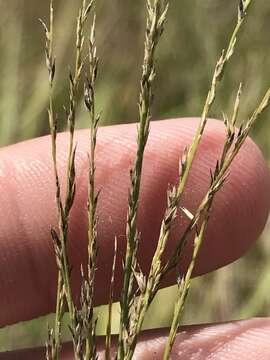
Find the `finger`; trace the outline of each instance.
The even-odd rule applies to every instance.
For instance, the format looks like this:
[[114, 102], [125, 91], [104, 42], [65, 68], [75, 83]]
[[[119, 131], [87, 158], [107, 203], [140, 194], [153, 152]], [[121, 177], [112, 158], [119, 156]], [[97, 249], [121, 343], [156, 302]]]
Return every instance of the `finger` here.
[[[0, 151], [0, 189], [1, 193], [0, 214], [0, 325], [28, 319], [53, 311], [55, 304], [56, 282], [56, 268], [50, 232], [50, 226], [57, 226], [57, 217], [54, 197], [55, 191], [50, 150], [50, 138], [45, 137], [8, 147]], [[270, 189], [269, 173], [258, 148], [249, 140], [240, 152], [232, 166], [229, 179], [217, 196], [207, 234], [195, 271], [196, 276], [226, 264], [241, 256], [244, 252], [259, 235], [264, 226], [269, 211]], [[114, 245], [114, 235], [118, 238], [118, 258], [116, 272], [115, 294], [118, 298], [121, 288], [122, 259], [125, 249], [125, 226], [129, 180], [129, 172], [134, 160], [136, 149], [136, 124], [101, 128], [98, 135], [97, 160], [96, 167], [97, 189], [101, 189], [98, 210], [98, 244], [99, 252], [95, 294], [96, 304], [106, 303], [107, 299]], [[179, 158], [185, 147], [189, 145], [198, 122], [195, 118], [153, 123], [145, 154], [138, 222], [141, 239], [139, 253], [140, 265], [145, 272], [148, 268], [159, 232], [160, 223], [166, 206], [166, 192], [168, 184], [177, 183]], [[69, 251], [72, 269], [72, 281], [75, 295], [78, 299], [80, 280], [80, 263], [86, 261], [87, 223], [86, 208], [88, 131], [79, 131], [77, 135], [78, 147], [76, 162], [77, 184], [77, 193], [70, 220], [70, 230]], [[183, 197], [182, 205], [193, 213], [209, 186], [209, 168], [214, 167], [221, 150], [225, 134], [222, 124], [216, 121], [209, 121]], [[58, 140], [58, 162], [61, 179], [64, 184], [68, 135], [60, 134]], [[181, 213], [175, 223], [167, 252], [168, 256], [188, 220]], [[189, 251], [188, 247], [182, 263], [182, 270], [187, 266]], [[174, 281], [175, 273], [166, 283]]]
[[[197, 325], [194, 326], [182, 327], [176, 337], [170, 359], [191, 360], [189, 359], [204, 360], [210, 358], [213, 360], [240, 360], [238, 359], [252, 360], [256, 359], [265, 360], [269, 360], [270, 348], [269, 338], [270, 336], [270, 318], [259, 318], [222, 324], [201, 326]], [[142, 334], [137, 345], [134, 356], [134, 360], [145, 360], [150, 359], [161, 360], [167, 342], [168, 330], [163, 329], [161, 330], [148, 331]], [[28, 359], [37, 360], [44, 358], [45, 350], [43, 347], [38, 349], [29, 349], [0, 354], [0, 360], [13, 360], [17, 359], [24, 360]], [[62, 356], [64, 360], [73, 360], [72, 344], [64, 344]], [[98, 338], [99, 359], [104, 359], [104, 350], [102, 350], [104, 339]], [[113, 342], [111, 358], [114, 358], [116, 351], [117, 338], [114, 338]]]

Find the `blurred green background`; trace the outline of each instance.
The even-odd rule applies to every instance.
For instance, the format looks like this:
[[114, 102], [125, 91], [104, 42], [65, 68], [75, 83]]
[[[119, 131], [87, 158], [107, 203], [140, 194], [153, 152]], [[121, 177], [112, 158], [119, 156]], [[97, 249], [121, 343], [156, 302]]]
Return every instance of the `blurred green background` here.
[[[183, 0], [171, 2], [167, 27], [158, 55], [157, 74], [155, 93], [154, 118], [189, 116], [198, 116], [201, 112], [214, 65], [232, 30], [237, 12], [238, 0]], [[48, 133], [46, 108], [47, 104], [47, 74], [44, 64], [44, 52], [43, 33], [37, 18], [47, 19], [49, 1], [20, 0], [0, 1], [0, 147]], [[97, 8], [97, 33], [100, 58], [100, 76], [97, 86], [98, 106], [102, 113], [102, 125], [137, 121], [138, 84], [141, 70], [145, 14], [144, 0], [117, 0], [111, 1], [99, 0]], [[183, 322], [188, 323], [218, 321], [255, 316], [269, 315], [270, 253], [270, 228], [268, 224], [262, 237], [244, 258], [216, 272], [194, 280], [185, 311]], [[270, 2], [263, 0], [257, 0], [252, 7], [235, 55], [220, 90], [218, 99], [211, 116], [221, 118], [222, 111], [230, 111], [239, 81], [244, 81], [244, 93], [241, 110], [241, 118], [246, 118], [270, 84], [270, 69], [269, 26]], [[60, 112], [67, 98], [67, 86], [68, 62], [73, 54], [74, 28], [78, 1], [56, 0], [56, 38], [57, 74], [56, 105]], [[0, 330], [0, 350], [41, 344], [45, 341], [48, 318]], [[149, 326], [168, 326], [172, 313], [174, 288], [162, 292], [152, 309], [153, 313], [145, 325]], [[270, 128], [267, 112], [253, 132], [253, 136], [269, 163], [270, 159]], [[104, 329], [104, 311], [100, 311], [99, 332]], [[77, 124], [80, 128], [88, 126], [82, 113]]]

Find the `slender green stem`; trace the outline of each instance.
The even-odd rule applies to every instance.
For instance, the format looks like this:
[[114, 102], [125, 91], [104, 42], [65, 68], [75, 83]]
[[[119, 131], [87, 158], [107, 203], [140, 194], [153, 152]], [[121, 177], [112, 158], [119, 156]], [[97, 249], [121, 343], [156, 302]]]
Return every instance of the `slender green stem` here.
[[[59, 178], [57, 169], [56, 150], [57, 125], [56, 118], [54, 114], [53, 97], [53, 89], [55, 70], [55, 60], [53, 54], [53, 46], [54, 24], [54, 15], [53, 0], [51, 0], [50, 3], [49, 30], [43, 21], [41, 21], [45, 31], [46, 41], [45, 51], [46, 55], [46, 64], [49, 74], [49, 105], [48, 114], [51, 137], [52, 152], [54, 175], [56, 186], [56, 199], [58, 211], [59, 215], [60, 214], [62, 207], [60, 192]], [[56, 311], [54, 328], [53, 337], [53, 346], [51, 346], [50, 353], [52, 359], [58, 360], [60, 356], [61, 342], [61, 323], [63, 300], [62, 295], [62, 291], [63, 280], [62, 275], [60, 269], [58, 272], [57, 292], [56, 307]]]
[[241, 10], [242, 16], [238, 16], [238, 20], [230, 39], [227, 49], [223, 51], [221, 56], [216, 66], [212, 80], [211, 86], [207, 96], [202, 114], [200, 123], [197, 129], [191, 145], [188, 151], [186, 159], [185, 170], [181, 176], [181, 180], [178, 186], [177, 191], [178, 196], [183, 193], [188, 177], [191, 168], [195, 157], [197, 153], [200, 141], [206, 125], [208, 116], [216, 97], [217, 85], [221, 81], [224, 74], [225, 68], [234, 52], [235, 47], [238, 35], [241, 28], [246, 17], [247, 11], [249, 7], [253, 0], [249, 0], [244, 3], [244, 7], [242, 11]]
[[76, 309], [73, 302], [72, 291], [70, 283], [70, 269], [67, 251], [67, 245], [69, 218], [75, 195], [75, 160], [76, 146], [74, 146], [74, 134], [76, 114], [76, 108], [78, 100], [78, 87], [81, 76], [83, 63], [82, 58], [82, 53], [84, 41], [84, 24], [92, 5], [93, 0], [86, 7], [86, 1], [82, 0], [77, 20], [76, 39], [76, 57], [74, 75], [70, 74], [69, 80], [70, 90], [69, 107], [67, 111], [67, 118], [69, 130], [69, 137], [68, 160], [66, 178], [67, 176], [67, 187], [65, 197], [64, 206], [61, 199], [61, 191], [57, 167], [56, 150], [57, 125], [54, 113], [52, 95], [53, 82], [55, 71], [55, 61], [53, 57], [53, 1], [51, 0], [50, 7], [50, 27], [49, 31], [43, 21], [42, 24], [46, 33], [46, 62], [49, 73], [49, 83], [50, 87], [49, 104], [49, 108], [48, 112], [52, 143], [52, 154], [56, 187], [56, 198], [58, 211], [59, 225], [59, 237], [53, 229], [52, 232], [59, 271], [58, 272], [58, 278], [56, 309], [55, 326], [54, 333], [55, 341], [54, 358], [58, 359], [60, 353], [61, 331], [61, 323], [64, 310], [64, 297], [65, 297], [69, 312], [71, 321], [71, 328], [73, 332], [74, 353], [77, 360], [80, 356], [78, 348], [79, 340], [76, 335], [77, 321]]
[[141, 87], [139, 105], [139, 125], [137, 143], [138, 143], [135, 164], [131, 174], [131, 188], [129, 196], [129, 201], [126, 232], [127, 242], [126, 252], [124, 266], [124, 278], [121, 299], [121, 316], [119, 338], [118, 359], [123, 359], [128, 350], [128, 340], [126, 334], [129, 327], [129, 314], [130, 302], [133, 288], [132, 284], [134, 279], [133, 270], [136, 260], [136, 256], [138, 240], [136, 224], [141, 180], [141, 176], [144, 152], [148, 137], [150, 120], [150, 114], [153, 97], [152, 90], [152, 85], [155, 75], [154, 58], [157, 45], [163, 30], [165, 20], [168, 7], [167, 3], [159, 0], [155, 0], [154, 4], [149, 0], [147, 0], [148, 15], [147, 20], [147, 28], [145, 42], [143, 69], [140, 87]]
[[175, 304], [173, 320], [172, 321], [170, 331], [168, 338], [163, 356], [163, 360], [169, 360], [171, 352], [175, 339], [179, 324], [181, 315], [183, 310], [185, 301], [187, 296], [190, 285], [190, 281], [199, 251], [204, 237], [208, 222], [209, 218], [209, 211], [211, 207], [211, 202], [206, 210], [207, 214], [203, 222], [199, 232], [196, 236], [194, 242], [194, 248], [193, 252], [192, 259], [188, 267], [188, 269], [184, 277], [180, 280], [179, 287], [179, 296]]
[[116, 255], [117, 257], [117, 238], [115, 238], [114, 253], [114, 255], [112, 267], [112, 273], [110, 286], [110, 290], [108, 308], [108, 317], [106, 331], [105, 351], [105, 359], [107, 360], [111, 360], [111, 330], [112, 314], [113, 294], [114, 285], [115, 277]]
[[[86, 308], [88, 308], [88, 313], [93, 314], [94, 290], [94, 286], [96, 266], [97, 248], [96, 242], [97, 238], [97, 229], [96, 210], [98, 197], [98, 193], [96, 196], [95, 181], [95, 154], [97, 133], [99, 121], [99, 116], [96, 116], [95, 105], [95, 86], [98, 70], [98, 62], [97, 51], [95, 41], [95, 34], [96, 18], [94, 14], [89, 41], [89, 69], [85, 86], [85, 93], [84, 100], [89, 114], [90, 122], [90, 138], [89, 173], [88, 196], [88, 258], [87, 291], [86, 299], [83, 299]], [[85, 319], [88, 324], [86, 326], [86, 349], [85, 353], [86, 359], [91, 359], [96, 357], [95, 336], [95, 322], [92, 315], [91, 318]]]

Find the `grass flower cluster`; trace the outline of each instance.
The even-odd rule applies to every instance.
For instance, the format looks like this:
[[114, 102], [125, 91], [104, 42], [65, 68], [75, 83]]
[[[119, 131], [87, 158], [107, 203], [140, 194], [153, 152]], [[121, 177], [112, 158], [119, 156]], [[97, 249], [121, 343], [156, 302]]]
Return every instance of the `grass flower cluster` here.
[[[189, 289], [194, 266], [205, 234], [215, 196], [226, 180], [230, 166], [245, 141], [253, 125], [270, 103], [270, 88], [246, 122], [240, 120], [240, 127], [236, 129], [243, 85], [239, 86], [231, 116], [224, 114], [226, 137], [221, 155], [214, 170], [209, 170], [210, 185], [208, 190], [194, 214], [181, 206], [182, 195], [208, 119], [217, 94], [218, 88], [225, 74], [227, 66], [234, 53], [239, 33], [246, 19], [252, 0], [239, 0], [238, 13], [235, 27], [226, 49], [223, 50], [215, 68], [198, 127], [191, 144], [185, 151], [180, 162], [179, 177], [176, 185], [167, 190], [167, 207], [160, 228], [160, 232], [148, 275], [142, 272], [137, 254], [139, 243], [144, 241], [143, 234], [139, 235], [137, 227], [137, 218], [144, 154], [148, 138], [153, 98], [153, 85], [156, 73], [156, 52], [165, 29], [169, 6], [169, 0], [146, 0], [146, 28], [143, 60], [139, 99], [139, 122], [137, 136], [137, 149], [135, 162], [130, 172], [130, 185], [126, 226], [126, 252], [123, 261], [124, 272], [123, 285], [120, 301], [120, 316], [118, 344], [115, 356], [117, 360], [132, 359], [147, 311], [161, 286], [161, 282], [168, 273], [179, 267], [184, 247], [190, 234], [194, 234], [192, 258], [185, 273], [178, 274], [178, 296], [175, 305], [174, 314], [163, 359], [169, 359]], [[69, 131], [68, 158], [66, 173], [66, 194], [62, 194], [58, 172], [56, 139], [58, 130], [57, 116], [54, 109], [53, 93], [56, 67], [53, 48], [54, 30], [54, 8], [51, 0], [49, 26], [41, 21], [45, 30], [46, 42], [45, 50], [50, 92], [48, 113], [52, 144], [52, 154], [56, 187], [56, 200], [59, 224], [57, 229], [51, 229], [58, 271], [57, 296], [54, 327], [50, 329], [47, 345], [47, 360], [61, 359], [61, 331], [64, 312], [68, 311], [75, 359], [94, 359], [98, 357], [95, 332], [96, 322], [93, 315], [95, 278], [97, 263], [97, 223], [96, 210], [99, 194], [95, 181], [95, 150], [100, 116], [96, 113], [95, 86], [98, 73], [98, 60], [95, 36], [96, 18], [93, 1], [82, 0], [78, 12], [76, 32], [76, 56], [74, 70], [69, 73], [69, 101], [65, 111]], [[79, 88], [82, 83], [84, 88], [84, 103], [89, 116], [90, 140], [89, 144], [88, 199], [88, 257], [87, 272], [81, 270], [82, 282], [80, 308], [75, 305], [70, 282], [71, 266], [67, 253], [69, 221], [70, 214], [76, 194], [76, 172], [75, 168], [76, 150], [74, 135], [77, 113]], [[188, 217], [189, 222], [168, 261], [164, 263], [162, 259], [170, 236], [170, 230], [180, 210]], [[112, 268], [111, 286], [109, 290], [109, 312], [105, 345], [105, 359], [111, 359], [111, 321], [115, 265], [117, 253], [117, 239], [115, 239], [115, 253]]]

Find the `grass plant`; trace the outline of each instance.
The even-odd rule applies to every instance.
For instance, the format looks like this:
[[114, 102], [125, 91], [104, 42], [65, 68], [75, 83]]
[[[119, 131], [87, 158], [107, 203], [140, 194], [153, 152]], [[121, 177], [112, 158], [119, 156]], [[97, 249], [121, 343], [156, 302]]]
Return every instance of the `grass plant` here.
[[[81, 301], [82, 309], [78, 310], [74, 304], [70, 280], [70, 274], [71, 270], [67, 253], [67, 248], [69, 221], [70, 212], [74, 201], [76, 187], [75, 182], [75, 165], [76, 145], [74, 145], [74, 133], [76, 117], [76, 111], [78, 100], [78, 89], [84, 64], [83, 60], [84, 30], [84, 25], [93, 6], [93, 0], [86, 5], [86, 1], [82, 0], [79, 10], [76, 31], [76, 56], [74, 73], [69, 72], [69, 103], [66, 112], [66, 117], [70, 136], [69, 137], [66, 192], [64, 202], [61, 197], [61, 190], [58, 172], [56, 155], [57, 119], [54, 112], [52, 91], [55, 72], [55, 60], [53, 54], [53, 29], [54, 19], [53, 0], [50, 4], [50, 28], [41, 22], [45, 30], [46, 42], [45, 50], [47, 67], [49, 74], [50, 97], [48, 114], [52, 143], [52, 153], [56, 186], [56, 199], [58, 211], [59, 225], [58, 233], [52, 228], [51, 233], [54, 245], [58, 270], [58, 279], [55, 324], [54, 329], [49, 329], [49, 339], [47, 345], [47, 359], [59, 359], [61, 347], [61, 326], [66, 304], [70, 315], [70, 328], [72, 335], [75, 359], [81, 359], [83, 351], [86, 358], [95, 358], [95, 322], [93, 318], [93, 286], [96, 263], [96, 227], [95, 214], [97, 198], [95, 194], [94, 179], [95, 166], [94, 159], [97, 127], [99, 118], [95, 116], [94, 93], [94, 87], [97, 74], [97, 66], [98, 60], [96, 55], [95, 38], [95, 17], [92, 26], [89, 41], [89, 51], [88, 55], [89, 69], [85, 85], [85, 104], [90, 115], [91, 133], [89, 176], [88, 207], [88, 219], [89, 223], [88, 236], [88, 262], [87, 275], [82, 271], [83, 282], [81, 294]], [[87, 334], [84, 342], [82, 333]]]
[[[177, 185], [168, 190], [167, 199], [167, 206], [161, 226], [156, 248], [148, 275], [142, 272], [137, 257], [137, 252], [140, 239], [137, 228], [137, 218], [144, 153], [148, 138], [153, 98], [153, 82], [155, 78], [155, 60], [156, 50], [163, 33], [169, 6], [169, 0], [146, 0], [147, 13], [144, 55], [140, 85], [139, 106], [139, 123], [137, 137], [137, 151], [134, 166], [130, 172], [130, 187], [126, 228], [126, 253], [124, 261], [124, 275], [120, 306], [119, 338], [116, 358], [120, 360], [125, 359], [132, 359], [146, 313], [158, 290], [164, 277], [173, 269], [178, 267], [188, 236], [195, 230], [192, 258], [185, 274], [178, 274], [178, 293], [171, 328], [163, 358], [169, 359], [190, 285], [193, 270], [205, 233], [211, 213], [212, 204], [215, 196], [226, 180], [229, 167], [245, 141], [253, 125], [270, 103], [270, 89], [266, 94], [247, 122], [236, 129], [235, 125], [238, 118], [242, 88], [241, 83], [237, 93], [232, 116], [223, 115], [227, 135], [225, 140], [222, 154], [214, 170], [210, 170], [211, 180], [209, 189], [194, 215], [187, 209], [181, 207], [181, 198], [213, 104], [216, 97], [218, 85], [222, 80], [228, 63], [234, 53], [238, 34], [245, 20], [252, 0], [239, 1], [237, 22], [229, 42], [227, 49], [223, 51], [215, 67], [210, 89], [207, 96], [199, 125], [190, 146], [184, 153], [179, 171], [179, 179]], [[66, 115], [70, 135], [68, 153], [67, 178], [67, 189], [64, 202], [61, 197], [61, 191], [57, 167], [57, 150], [56, 146], [57, 122], [53, 106], [53, 84], [56, 66], [53, 54], [53, 1], [51, 0], [50, 11], [50, 29], [42, 22], [46, 36], [46, 62], [49, 74], [50, 99], [48, 111], [52, 142], [52, 154], [54, 167], [59, 225], [58, 233], [55, 229], [51, 230], [58, 268], [58, 284], [55, 323], [54, 329], [49, 329], [49, 340], [47, 344], [47, 359], [59, 359], [61, 351], [61, 324], [66, 304], [70, 317], [70, 330], [72, 335], [75, 359], [97, 359], [97, 352], [95, 340], [95, 329], [96, 323], [93, 317], [94, 292], [97, 250], [97, 228], [96, 209], [98, 197], [95, 186], [95, 151], [99, 118], [95, 111], [95, 85], [98, 69], [97, 49], [95, 43], [95, 32], [96, 16], [94, 15], [89, 37], [87, 58], [83, 61], [83, 49], [85, 41], [84, 26], [95, 2], [82, 0], [77, 18], [76, 41], [76, 57], [74, 74], [69, 74], [69, 105]], [[82, 269], [81, 308], [77, 308], [73, 301], [70, 279], [70, 267], [67, 251], [69, 217], [75, 195], [75, 166], [76, 146], [73, 141], [78, 100], [78, 89], [84, 67], [88, 67], [84, 88], [84, 100], [90, 119], [89, 181], [88, 188], [88, 261], [86, 277]], [[162, 258], [169, 238], [171, 227], [180, 209], [187, 215], [190, 221], [169, 260], [163, 265]], [[109, 313], [106, 338], [106, 359], [111, 358], [111, 307], [113, 296], [114, 274], [117, 244], [115, 239], [115, 252], [109, 298]]]
[[[208, 223], [214, 198], [228, 176], [229, 167], [258, 119], [270, 103], [270, 89], [266, 94], [246, 122], [241, 122], [240, 129], [235, 128], [239, 113], [242, 85], [239, 86], [231, 116], [224, 115], [226, 135], [222, 154], [216, 165], [216, 169], [210, 171], [210, 187], [195, 213], [191, 214], [189, 210], [181, 207], [181, 198], [211, 110], [216, 98], [218, 85], [222, 80], [229, 61], [234, 53], [239, 32], [246, 18], [252, 0], [240, 0], [236, 25], [227, 48], [222, 53], [216, 65], [203, 110], [200, 123], [191, 144], [182, 157], [178, 183], [173, 187], [168, 189], [167, 204], [149, 273], [145, 274], [141, 271], [137, 253], [138, 246], [144, 236], [139, 236], [137, 228], [137, 218], [144, 153], [148, 138], [153, 98], [153, 84], [155, 77], [156, 50], [165, 28], [169, 4], [169, 0], [146, 0], [147, 15], [144, 56], [140, 85], [139, 106], [139, 118], [136, 159], [130, 174], [130, 186], [126, 227], [126, 253], [124, 261], [124, 272], [123, 287], [120, 302], [121, 307], [118, 344], [116, 358], [120, 360], [125, 359], [132, 359], [147, 311], [161, 285], [163, 278], [171, 271], [178, 268], [184, 246], [189, 235], [194, 233], [192, 258], [186, 272], [178, 275], [178, 293], [170, 332], [163, 359], [169, 359], [189, 289], [192, 274]], [[47, 346], [47, 359], [61, 359], [61, 333], [64, 312], [68, 310], [75, 359], [96, 359], [98, 355], [96, 347], [96, 321], [93, 316], [93, 308], [97, 251], [97, 227], [96, 208], [98, 200], [98, 193], [95, 182], [95, 151], [100, 116], [96, 113], [96, 92], [95, 88], [98, 69], [98, 61], [95, 36], [96, 18], [94, 11], [94, 0], [81, 0], [77, 19], [75, 51], [75, 68], [69, 75], [69, 100], [65, 113], [69, 131], [68, 160], [66, 175], [66, 193], [62, 194], [58, 172], [56, 142], [59, 124], [54, 105], [54, 84], [57, 67], [54, 55], [54, 4], [51, 0], [49, 27], [42, 21], [45, 32], [46, 43], [45, 47], [46, 63], [49, 75], [49, 105], [48, 114], [52, 143], [52, 155], [56, 188], [56, 196], [59, 224], [57, 229], [52, 228], [51, 233], [53, 241], [58, 269], [58, 279], [55, 324], [49, 331]], [[74, 142], [74, 133], [79, 102], [79, 86], [84, 82], [84, 102], [89, 117], [90, 129], [88, 201], [88, 258], [87, 271], [82, 270], [81, 306], [77, 307], [74, 302], [70, 280], [71, 268], [67, 252], [69, 221], [70, 214], [76, 193], [76, 173], [75, 169], [76, 149]], [[183, 211], [189, 219], [189, 223], [167, 263], [161, 261], [169, 238], [171, 227], [179, 211]], [[114, 274], [117, 250], [117, 240], [115, 240], [115, 253], [112, 269], [111, 287], [109, 293], [109, 312], [106, 339], [106, 359], [111, 359], [111, 308], [113, 293]], [[92, 14], [92, 20], [88, 35], [86, 31], [87, 20]], [[85, 71], [85, 81], [81, 80]]]

